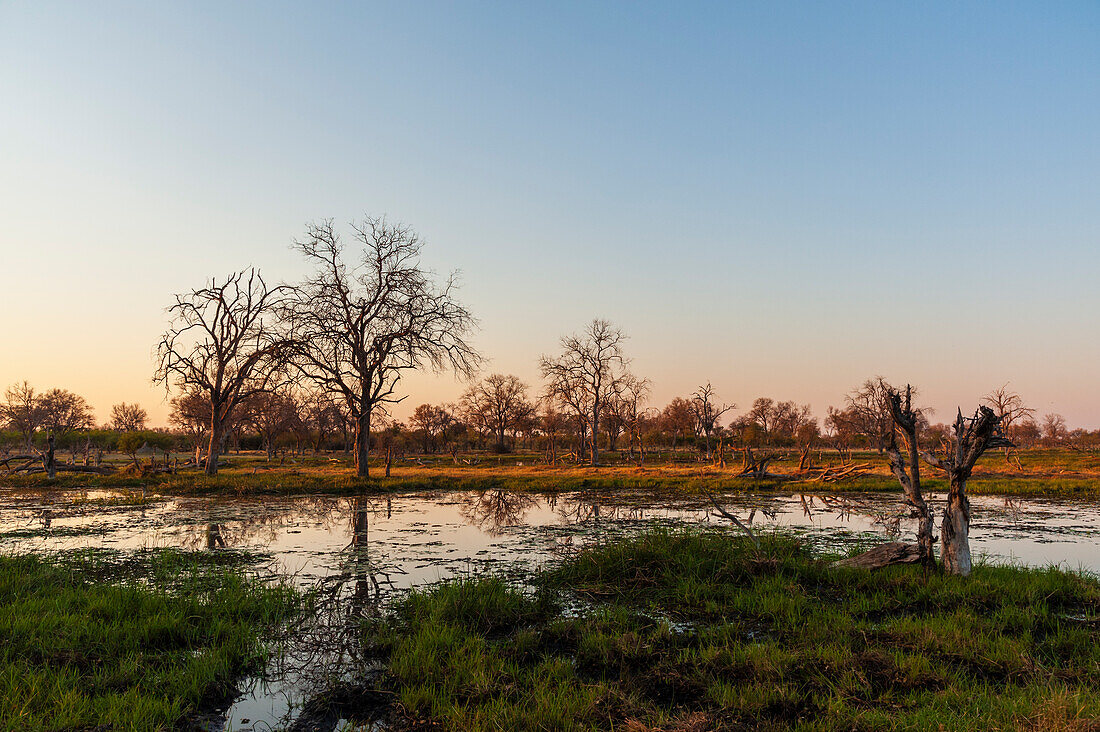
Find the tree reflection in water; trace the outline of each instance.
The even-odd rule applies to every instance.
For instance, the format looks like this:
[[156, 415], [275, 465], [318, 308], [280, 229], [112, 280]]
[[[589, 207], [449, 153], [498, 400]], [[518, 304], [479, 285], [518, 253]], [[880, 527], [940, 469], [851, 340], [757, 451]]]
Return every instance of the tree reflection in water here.
[[887, 538], [897, 540], [901, 534], [901, 520], [909, 516], [903, 506], [885, 508], [865, 498], [841, 495], [799, 494], [804, 515], [808, 518], [812, 518], [817, 504], [821, 505], [823, 513], [826, 509], [831, 513], [835, 511], [836, 516], [840, 521], [849, 522], [856, 516], [861, 516], [870, 519], [872, 523], [882, 527]]
[[221, 531], [221, 525], [217, 523], [210, 523], [207, 525], [206, 538], [206, 548], [209, 550], [226, 547], [226, 543]]
[[461, 513], [466, 521], [493, 537], [500, 536], [505, 528], [517, 526], [523, 523], [528, 512], [538, 504], [538, 499], [530, 495], [499, 489], [493, 489], [474, 492], [462, 498]]

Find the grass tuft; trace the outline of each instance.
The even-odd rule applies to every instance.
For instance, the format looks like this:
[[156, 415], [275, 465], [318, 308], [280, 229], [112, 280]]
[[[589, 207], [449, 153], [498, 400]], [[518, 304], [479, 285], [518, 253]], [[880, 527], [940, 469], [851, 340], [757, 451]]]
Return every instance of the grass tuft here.
[[364, 632], [387, 666], [389, 683], [405, 718], [465, 730], [963, 729], [1095, 729], [1100, 722], [1100, 584], [1092, 576], [1049, 570], [981, 566], [967, 579], [927, 573], [916, 567], [893, 567], [876, 573], [832, 567], [793, 538], [765, 535], [761, 554], [738, 535], [708, 530], [656, 530], [624, 542], [597, 545], [530, 579], [533, 589], [523, 590], [495, 578], [465, 579], [411, 594], [388, 618], [367, 623]]

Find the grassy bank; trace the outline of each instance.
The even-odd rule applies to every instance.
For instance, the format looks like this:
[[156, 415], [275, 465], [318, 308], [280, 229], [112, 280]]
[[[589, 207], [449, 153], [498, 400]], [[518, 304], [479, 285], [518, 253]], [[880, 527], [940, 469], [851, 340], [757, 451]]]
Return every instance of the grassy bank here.
[[[736, 471], [697, 466], [604, 467], [598, 468], [577, 467], [559, 468], [521, 466], [505, 467], [406, 466], [396, 469], [391, 477], [357, 478], [345, 467], [267, 467], [260, 463], [244, 467], [229, 467], [213, 478], [194, 471], [146, 476], [63, 474], [52, 480], [40, 475], [3, 477], [0, 486], [26, 491], [100, 489], [142, 491], [181, 495], [286, 495], [305, 494], [350, 495], [457, 490], [504, 490], [547, 493], [575, 491], [628, 492], [670, 495], [701, 495], [703, 491], [722, 493], [793, 493], [900, 492], [896, 479], [885, 473], [885, 464], [875, 467], [877, 471], [838, 483], [780, 480], [756, 480], [734, 476]], [[1100, 476], [1083, 473], [1013, 473], [988, 469], [977, 471], [969, 484], [970, 493], [995, 495], [1100, 500]], [[923, 482], [930, 491], [946, 491], [946, 483], [929, 471]]]
[[119, 558], [107, 554], [85, 553], [50, 559], [30, 555], [0, 556], [0, 729], [36, 730], [107, 729], [146, 730], [176, 729], [200, 708], [223, 699], [232, 690], [234, 679], [260, 662], [259, 632], [293, 613], [299, 601], [291, 591], [247, 579], [239, 568], [222, 567], [216, 558], [166, 550]]
[[579, 730], [888, 729], [1095, 729], [1100, 727], [1100, 586], [1095, 579], [1054, 571], [979, 566], [969, 579], [927, 575], [917, 568], [892, 568], [876, 573], [833, 568], [790, 539], [769, 538], [760, 557], [742, 539], [723, 533], [654, 533], [626, 543], [600, 546], [531, 579], [537, 590], [521, 590], [491, 578], [456, 581], [410, 596], [387, 620], [369, 624], [364, 635], [384, 660], [396, 702], [391, 716], [398, 728], [434, 723], [456, 730]]

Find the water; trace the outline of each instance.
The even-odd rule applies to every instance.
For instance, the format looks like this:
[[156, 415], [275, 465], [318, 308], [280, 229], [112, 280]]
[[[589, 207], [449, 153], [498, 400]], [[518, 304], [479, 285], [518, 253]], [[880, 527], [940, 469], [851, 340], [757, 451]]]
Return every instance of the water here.
[[[209, 717], [209, 728], [235, 731], [279, 729], [311, 695], [344, 678], [339, 670], [363, 668], [367, 661], [356, 656], [356, 619], [377, 611], [401, 591], [459, 575], [491, 571], [515, 576], [570, 552], [588, 542], [630, 533], [655, 524], [729, 524], [708, 503], [640, 495], [562, 494], [551, 496], [491, 491], [342, 498], [311, 496], [280, 498], [163, 498], [132, 506], [112, 492], [51, 492], [28, 495], [0, 490], [0, 546], [6, 551], [60, 551], [90, 547], [130, 550], [151, 547], [177, 547], [215, 551], [233, 549], [265, 554], [265, 571], [317, 592], [319, 613], [277, 643], [283, 650], [263, 679], [248, 679], [234, 705]], [[1100, 504], [974, 496], [971, 548], [979, 559], [1037, 566], [1052, 565], [1100, 574]], [[911, 540], [916, 528], [897, 494], [817, 495], [729, 496], [722, 503], [758, 531], [780, 529], [798, 533], [827, 551], [899, 537]]]

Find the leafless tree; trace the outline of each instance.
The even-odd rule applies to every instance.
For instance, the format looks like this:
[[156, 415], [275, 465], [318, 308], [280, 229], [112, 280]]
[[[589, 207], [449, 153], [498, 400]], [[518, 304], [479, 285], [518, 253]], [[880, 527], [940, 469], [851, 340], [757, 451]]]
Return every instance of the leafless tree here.
[[341, 428], [343, 417], [339, 406], [328, 393], [318, 389], [305, 389], [302, 395], [301, 406], [304, 427], [308, 430], [314, 453], [323, 449], [330, 435]]
[[674, 397], [661, 412], [660, 419], [662, 429], [672, 436], [671, 450], [675, 451], [678, 438], [684, 435], [694, 434], [694, 412], [690, 401], [681, 397]]
[[719, 404], [715, 401], [716, 397], [712, 384], [708, 381], [705, 385], [699, 386], [692, 396], [691, 403], [697, 429], [705, 435], [706, 454], [709, 459], [711, 452], [710, 439], [716, 428], [720, 428], [719, 420], [726, 413], [736, 408], [736, 405]]
[[178, 395], [171, 400], [171, 408], [168, 419], [169, 424], [185, 434], [191, 443], [194, 451], [194, 463], [196, 467], [201, 463], [201, 452], [203, 444], [207, 442], [210, 423], [210, 408], [209, 401], [202, 391], [194, 386], [187, 391]]
[[438, 446], [437, 441], [441, 438], [445, 438], [447, 430], [455, 423], [454, 405], [433, 405], [425, 403], [417, 406], [409, 420], [409, 428], [422, 434], [422, 447], [425, 454], [435, 450]]
[[43, 422], [45, 427], [61, 440], [73, 432], [92, 428], [94, 424], [94, 418], [90, 405], [82, 396], [63, 389], [52, 389], [42, 395], [40, 403], [43, 414]]
[[294, 365], [322, 389], [344, 401], [354, 423], [356, 473], [363, 478], [369, 475], [368, 461], [372, 416], [379, 407], [402, 400], [394, 394], [403, 372], [428, 366], [440, 370], [448, 367], [467, 377], [472, 374], [482, 359], [466, 338], [476, 324], [472, 314], [456, 300], [456, 274], [452, 274], [441, 287], [420, 264], [422, 241], [408, 226], [390, 224], [383, 218], [367, 218], [352, 227], [357, 245], [362, 247], [355, 264], [349, 266], [344, 259], [344, 249], [331, 220], [309, 226], [306, 237], [294, 245], [316, 268], [314, 275], [295, 288], [295, 296], [286, 313]]
[[1053, 413], [1048, 413], [1043, 416], [1040, 429], [1042, 437], [1049, 445], [1056, 445], [1063, 441], [1068, 434], [1068, 430], [1066, 420], [1061, 414]]
[[649, 379], [640, 379], [630, 372], [624, 372], [619, 388], [605, 403], [601, 417], [605, 432], [608, 436], [608, 448], [614, 452], [620, 434], [627, 433], [629, 442], [630, 458], [634, 456], [635, 448], [640, 436], [639, 429], [642, 412], [642, 407], [650, 391]]
[[167, 309], [174, 322], [156, 347], [158, 364], [153, 381], [185, 391], [198, 390], [207, 399], [210, 412], [209, 443], [205, 473], [210, 476], [217, 473], [219, 455], [236, 410], [248, 398], [271, 388], [279, 373], [283, 348], [275, 322], [277, 311], [286, 293], [286, 287], [269, 287], [256, 269], [231, 273], [222, 281], [213, 278], [209, 286], [175, 296], [175, 303]]
[[42, 427], [45, 416], [40, 395], [25, 381], [21, 384], [16, 384], [6, 389], [4, 402], [0, 406], [0, 415], [8, 426], [19, 433], [23, 438], [26, 449], [31, 449], [35, 432]]
[[966, 485], [976, 462], [987, 449], [1001, 447], [1013, 447], [1012, 443], [1000, 434], [1000, 418], [986, 405], [979, 405], [972, 418], [964, 418], [960, 409], [953, 427], [953, 442], [935, 453], [924, 452], [921, 457], [932, 466], [946, 473], [949, 484], [949, 492], [941, 529], [941, 558], [947, 572], [965, 576], [971, 572], [971, 557], [969, 544], [970, 507], [966, 492]]
[[627, 361], [622, 353], [622, 344], [626, 337], [621, 331], [606, 320], [594, 319], [581, 334], [564, 337], [561, 341], [562, 352], [556, 357], [543, 356], [540, 360], [540, 369], [544, 378], [548, 381], [547, 394], [560, 404], [573, 410], [586, 426], [590, 439], [590, 463], [594, 466], [599, 464], [598, 440], [600, 415], [606, 401], [620, 391]]
[[132, 432], [144, 430], [148, 419], [148, 412], [138, 404], [130, 404], [123, 402], [112, 406], [110, 423], [111, 428], [120, 432]]
[[627, 374], [624, 378], [617, 399], [621, 406], [621, 412], [625, 420], [630, 438], [630, 450], [632, 458], [636, 446], [640, 456], [644, 459], [644, 450], [641, 438], [641, 424], [644, 417], [644, 410], [642, 406], [649, 397], [651, 389], [650, 381], [646, 378], [639, 378], [632, 374]]
[[1034, 418], [1035, 409], [1026, 406], [1021, 396], [1017, 393], [1008, 389], [1008, 383], [992, 391], [984, 397], [983, 402], [993, 410], [1000, 420], [1000, 428], [1006, 434], [1010, 432], [1012, 427], [1019, 422]]
[[506, 450], [505, 438], [506, 432], [517, 430], [522, 421], [534, 412], [534, 407], [527, 397], [528, 386], [514, 375], [493, 374], [470, 386], [461, 399], [462, 408], [468, 422], [474, 426], [492, 433], [496, 437], [496, 450], [502, 453]]
[[[907, 386], [903, 397], [899, 392], [891, 388], [888, 392], [892, 418], [897, 429], [891, 433], [891, 438], [885, 447], [891, 469], [903, 488], [907, 503], [912, 506], [918, 520], [917, 544], [920, 561], [925, 567], [933, 567], [935, 563], [933, 547], [933, 514], [923, 495], [921, 486], [918, 429], [921, 422], [920, 410], [912, 405], [912, 388]], [[903, 458], [897, 442], [897, 431], [902, 433], [907, 455]]]
[[[866, 437], [872, 447], [882, 453], [893, 438], [894, 426], [889, 395], [894, 389], [881, 375], [867, 380], [858, 388], [846, 395], [846, 406], [844, 410], [830, 413], [830, 418], [834, 424], [840, 424], [853, 431]], [[911, 393], [917, 394], [914, 388]]]
[[265, 450], [268, 461], [274, 460], [278, 439], [296, 426], [299, 420], [299, 411], [297, 402], [290, 395], [276, 391], [265, 391], [251, 395], [241, 405], [241, 420], [259, 436]]

